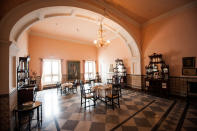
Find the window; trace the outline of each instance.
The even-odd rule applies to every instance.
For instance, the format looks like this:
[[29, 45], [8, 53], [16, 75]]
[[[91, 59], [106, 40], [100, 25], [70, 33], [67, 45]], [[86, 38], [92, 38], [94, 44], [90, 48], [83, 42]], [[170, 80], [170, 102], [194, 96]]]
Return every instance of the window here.
[[52, 59], [44, 59], [43, 62], [43, 70], [42, 79], [42, 83], [43, 85], [52, 84], [56, 84], [56, 83], [61, 81], [61, 62], [60, 60]]
[[96, 73], [95, 66], [95, 61], [85, 61], [85, 80], [88, 80], [96, 78], [95, 77], [95, 71]]

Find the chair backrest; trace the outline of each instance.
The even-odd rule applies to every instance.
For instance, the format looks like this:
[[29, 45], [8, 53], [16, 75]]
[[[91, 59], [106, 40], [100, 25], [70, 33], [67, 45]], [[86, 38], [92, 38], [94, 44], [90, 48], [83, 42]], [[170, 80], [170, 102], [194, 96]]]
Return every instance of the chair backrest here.
[[73, 85], [76, 86], [78, 85], [78, 80], [76, 80], [78, 79], [74, 80]]
[[81, 95], [85, 95], [85, 90], [83, 82], [80, 81], [80, 87]]
[[121, 85], [119, 84], [113, 84], [112, 87], [112, 95], [118, 95], [119, 97]]
[[119, 76], [115, 75], [112, 77], [112, 83], [115, 84], [120, 84]]
[[59, 82], [57, 82], [56, 85], [56, 87], [61, 87], [61, 83]]

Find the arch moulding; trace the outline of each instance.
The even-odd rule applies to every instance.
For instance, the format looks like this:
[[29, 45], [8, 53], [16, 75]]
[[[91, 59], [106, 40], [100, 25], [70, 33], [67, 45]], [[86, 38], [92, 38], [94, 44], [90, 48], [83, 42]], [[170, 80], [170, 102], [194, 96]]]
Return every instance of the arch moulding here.
[[[133, 33], [131, 30], [127, 29], [126, 25], [119, 19], [117, 19], [121, 16], [114, 16], [116, 15], [109, 13], [114, 11], [110, 9], [107, 9], [104, 13], [104, 10], [96, 6], [95, 6], [82, 2], [70, 0], [64, 1], [66, 0], [55, 0], [57, 1], [46, 0], [42, 1], [38, 0], [31, 0], [15, 8], [8, 13], [0, 22], [0, 43], [8, 43], [6, 42], [16, 43], [21, 34], [28, 29], [34, 24], [41, 20], [52, 17], [56, 17], [60, 16], [67, 17], [76, 17], [98, 23], [99, 17], [107, 14], [106, 18], [104, 22], [104, 26], [114, 33], [123, 40], [130, 50], [132, 58], [133, 63], [139, 68], [136, 74], [141, 74], [141, 58], [139, 44], [138, 45], [132, 35]], [[131, 21], [131, 23], [135, 26], [140, 26], [136, 23]], [[90, 15], [91, 13], [91, 17], [89, 17]]]

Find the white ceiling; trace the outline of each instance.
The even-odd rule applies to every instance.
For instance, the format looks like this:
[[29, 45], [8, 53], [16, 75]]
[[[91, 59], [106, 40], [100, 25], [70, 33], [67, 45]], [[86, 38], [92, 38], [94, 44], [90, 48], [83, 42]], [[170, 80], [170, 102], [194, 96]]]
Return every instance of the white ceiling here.
[[[54, 36], [60, 38], [60, 37], [65, 39], [72, 40], [76, 40], [80, 41], [84, 43], [93, 43], [93, 40], [97, 39], [99, 26], [99, 22], [93, 22], [86, 20], [74, 17], [71, 17], [62, 16], [58, 17], [54, 17], [45, 19], [35, 24], [30, 28], [31, 32], [29, 33], [46, 34], [44, 35]], [[109, 39], [113, 39], [116, 35], [111, 31], [105, 28], [105, 25], [104, 28], [104, 38]]]

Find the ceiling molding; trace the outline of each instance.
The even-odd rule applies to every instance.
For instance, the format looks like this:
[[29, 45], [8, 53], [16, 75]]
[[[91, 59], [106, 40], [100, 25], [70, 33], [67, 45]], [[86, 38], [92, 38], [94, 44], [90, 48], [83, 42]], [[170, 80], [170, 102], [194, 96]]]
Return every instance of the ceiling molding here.
[[110, 31], [117, 32], [117, 30], [109, 25], [104, 23], [103, 25], [107, 27], [109, 27], [107, 28], [112, 30]]
[[96, 21], [96, 19], [85, 15], [80, 14], [76, 14], [75, 16], [80, 18], [87, 19], [92, 21]]
[[111, 5], [103, 1], [99, 0], [96, 0], [92, 1], [96, 4], [97, 4], [103, 7], [104, 9], [105, 7], [105, 12], [103, 8], [103, 13], [104, 17], [107, 13], [107, 17], [109, 12], [109, 14], [112, 12], [117, 15], [121, 17], [123, 19], [124, 19], [130, 23], [138, 27], [139, 27], [142, 25], [135, 20], [123, 13], [118, 10]]
[[159, 21], [170, 16], [174, 15], [187, 9], [191, 8], [195, 6], [197, 6], [197, 0], [196, 0], [192, 2], [183, 6], [177, 8], [170, 11], [159, 16], [149, 20], [143, 24], [142, 23], [142, 27], [145, 27], [149, 25]]
[[54, 14], [48, 14], [43, 17], [46, 18], [47, 18], [59, 16], [71, 16], [73, 14], [69, 13], [56, 13]]
[[84, 46], [84, 44], [92, 46], [95, 46], [96, 47], [93, 43], [92, 41], [91, 43], [86, 41], [75, 40], [63, 37], [51, 35], [43, 33], [38, 32], [31, 30], [29, 33], [29, 35], [37, 36], [47, 38], [56, 40], [60, 40], [64, 41], [71, 42], [79, 44], [83, 44]]

